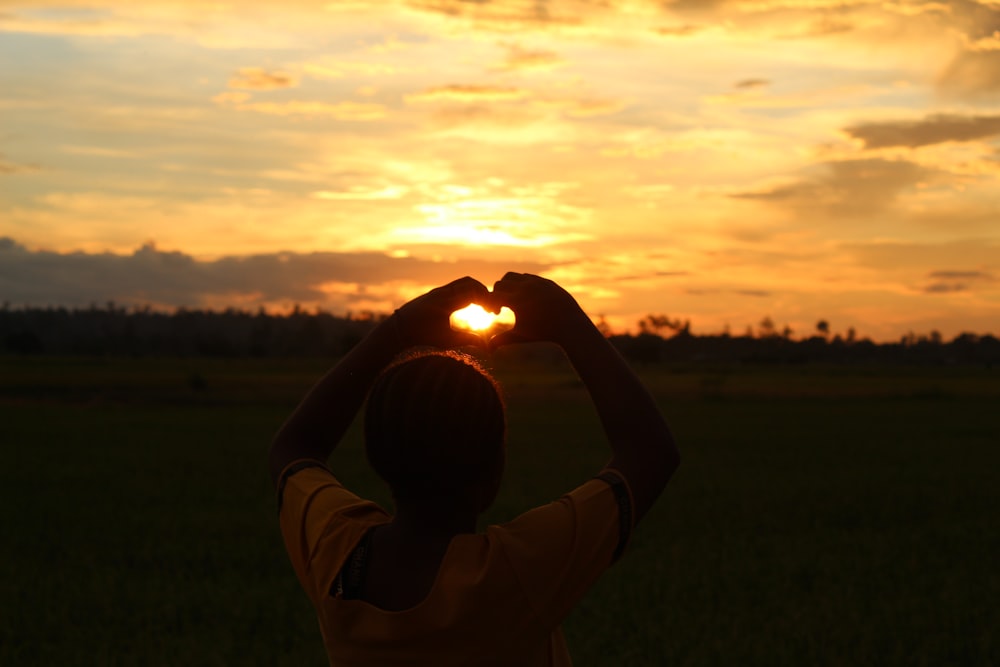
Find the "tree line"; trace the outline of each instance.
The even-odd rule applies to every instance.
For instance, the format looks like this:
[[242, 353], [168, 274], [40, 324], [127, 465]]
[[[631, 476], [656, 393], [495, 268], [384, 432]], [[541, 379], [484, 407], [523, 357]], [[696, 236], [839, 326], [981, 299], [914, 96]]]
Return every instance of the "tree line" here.
[[[320, 311], [306, 312], [297, 307], [287, 314], [229, 309], [223, 311], [179, 309], [169, 314], [146, 307], [128, 308], [110, 304], [79, 309], [0, 307], [0, 354], [159, 357], [339, 357], [352, 348], [386, 315], [367, 311], [337, 315]], [[1000, 362], [1000, 340], [989, 334], [963, 333], [948, 341], [936, 331], [925, 334], [910, 333], [893, 342], [876, 343], [849, 330], [842, 335], [832, 333], [827, 321], [820, 319], [812, 333], [796, 338], [789, 326], [778, 328], [768, 316], [739, 335], [727, 332], [703, 335], [692, 334], [690, 320], [673, 319], [663, 314], [650, 314], [638, 322], [638, 334], [613, 333], [601, 319], [597, 324], [627, 359], [638, 364], [688, 361], [766, 363], [827, 362], [831, 363], [992, 364]]]

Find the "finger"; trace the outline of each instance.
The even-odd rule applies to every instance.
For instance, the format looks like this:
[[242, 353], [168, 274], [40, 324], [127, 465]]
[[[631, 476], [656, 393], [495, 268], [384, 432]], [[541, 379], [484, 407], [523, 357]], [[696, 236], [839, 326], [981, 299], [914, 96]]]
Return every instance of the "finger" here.
[[502, 306], [505, 305], [498, 296], [493, 292], [489, 292], [480, 300], [475, 301], [486, 310], [494, 314], [498, 314]]
[[474, 302], [479, 303], [488, 299], [490, 292], [484, 284], [471, 277], [467, 276], [451, 282], [441, 288], [441, 297], [446, 307], [457, 308], [466, 306]]
[[482, 335], [468, 332], [452, 331], [451, 336], [450, 347], [459, 347], [470, 346], [488, 350], [487, 341]]
[[[492, 294], [494, 294], [496, 298], [505, 299], [509, 295], [521, 288], [517, 280], [508, 280], [507, 276], [494, 284]], [[500, 305], [509, 305], [504, 303]]]
[[530, 342], [532, 340], [513, 329], [501, 332], [493, 336], [487, 343], [487, 349], [492, 352], [502, 346], [506, 345]]

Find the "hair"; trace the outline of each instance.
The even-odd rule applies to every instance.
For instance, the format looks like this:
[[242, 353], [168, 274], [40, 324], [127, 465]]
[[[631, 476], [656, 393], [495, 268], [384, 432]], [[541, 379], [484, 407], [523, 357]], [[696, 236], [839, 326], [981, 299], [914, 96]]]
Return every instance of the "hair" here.
[[506, 429], [504, 405], [498, 383], [471, 356], [451, 351], [427, 351], [410, 355], [389, 366], [377, 379], [369, 395], [364, 420], [365, 448], [370, 465], [389, 486], [396, 503], [441, 500], [475, 501], [478, 511], [486, 509], [495, 497], [505, 462], [504, 444]]

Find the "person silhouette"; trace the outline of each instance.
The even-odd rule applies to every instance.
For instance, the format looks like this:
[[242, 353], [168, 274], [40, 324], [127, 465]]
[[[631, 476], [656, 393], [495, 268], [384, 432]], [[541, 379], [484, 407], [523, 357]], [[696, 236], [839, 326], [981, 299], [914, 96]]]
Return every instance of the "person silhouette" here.
[[[381, 322], [313, 387], [274, 437], [268, 463], [277, 492], [280, 529], [295, 573], [315, 607], [330, 665], [483, 665], [554, 666], [572, 665], [560, 623], [596, 580], [621, 555], [635, 525], [651, 507], [680, 463], [670, 430], [648, 391], [569, 293], [551, 280], [528, 274], [508, 273], [490, 289], [470, 277], [461, 278], [412, 300]], [[493, 350], [504, 345], [547, 340], [560, 346], [589, 392], [612, 452], [607, 465], [561, 498], [477, 534], [475, 521], [496, 497], [505, 464], [506, 411], [497, 383], [474, 359], [455, 350], [469, 344]], [[364, 423], [365, 452], [371, 465], [392, 491], [393, 514], [347, 490], [325, 464], [366, 400]], [[475, 302], [494, 312], [507, 305], [516, 315], [514, 327], [487, 340], [476, 333], [451, 330], [450, 313]]]

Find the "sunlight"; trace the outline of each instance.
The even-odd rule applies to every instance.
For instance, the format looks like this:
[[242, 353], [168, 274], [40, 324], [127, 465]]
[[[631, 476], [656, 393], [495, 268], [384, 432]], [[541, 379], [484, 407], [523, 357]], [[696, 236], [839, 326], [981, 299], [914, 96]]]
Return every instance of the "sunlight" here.
[[462, 309], [453, 312], [450, 317], [451, 328], [458, 331], [468, 331], [478, 333], [494, 332], [511, 329], [515, 323], [515, 317], [513, 311], [506, 307], [502, 307], [499, 313], [494, 314], [486, 310], [481, 306], [473, 303]]

